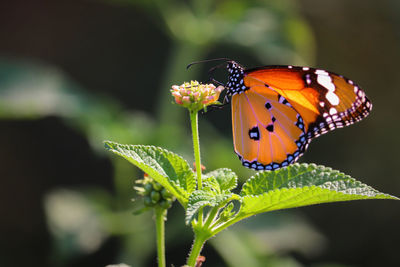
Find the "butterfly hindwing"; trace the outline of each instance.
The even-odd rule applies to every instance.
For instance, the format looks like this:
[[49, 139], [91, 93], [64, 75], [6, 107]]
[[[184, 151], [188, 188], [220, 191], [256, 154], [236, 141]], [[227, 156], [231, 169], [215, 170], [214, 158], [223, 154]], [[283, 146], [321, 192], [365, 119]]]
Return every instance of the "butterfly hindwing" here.
[[248, 90], [240, 94], [237, 94], [232, 97], [232, 111], [233, 135], [235, 151], [241, 159], [244, 166], [260, 170], [273, 170], [287, 165], [294, 162], [304, 151], [307, 145], [304, 128], [301, 117], [282, 96], [262, 85], [253, 87], [252, 90]]

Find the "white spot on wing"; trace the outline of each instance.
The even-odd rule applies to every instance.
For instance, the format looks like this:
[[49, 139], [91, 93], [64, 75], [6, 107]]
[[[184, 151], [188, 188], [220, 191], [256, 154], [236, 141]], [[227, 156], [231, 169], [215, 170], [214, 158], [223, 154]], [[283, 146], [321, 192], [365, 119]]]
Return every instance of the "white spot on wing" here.
[[338, 105], [340, 101], [338, 96], [332, 91], [328, 91], [328, 93], [326, 95], [327, 100], [332, 104], [330, 105]]
[[332, 115], [333, 115], [337, 113], [337, 110], [336, 109], [332, 107], [331, 109], [330, 107], [329, 114]]
[[308, 85], [311, 84], [311, 79], [309, 74], [306, 74], [305, 78], [306, 76], [306, 82]]
[[333, 91], [335, 90], [335, 86], [332, 81], [331, 77], [329, 75], [325, 75], [319, 74], [317, 76], [317, 82], [321, 85], [328, 89], [329, 91]]
[[320, 75], [324, 75], [329, 76], [329, 73], [323, 70], [317, 69], [315, 72], [315, 74]]

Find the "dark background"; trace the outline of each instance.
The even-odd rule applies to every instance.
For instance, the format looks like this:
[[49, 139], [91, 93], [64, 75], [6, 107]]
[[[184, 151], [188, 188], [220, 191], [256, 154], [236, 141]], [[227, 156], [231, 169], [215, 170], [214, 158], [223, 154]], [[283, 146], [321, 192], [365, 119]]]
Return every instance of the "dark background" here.
[[[197, 66], [190, 73], [185, 70], [186, 63], [206, 58], [229, 57], [249, 66], [283, 64], [298, 64], [318, 67], [342, 74], [361, 84], [374, 105], [371, 115], [360, 123], [316, 139], [301, 161], [322, 164], [342, 171], [383, 192], [400, 196], [400, 186], [397, 167], [400, 149], [398, 100], [399, 96], [400, 28], [399, 1], [365, 1], [327, 0], [284, 1], [276, 5], [269, 1], [218, 1], [214, 4], [208, 1], [166, 1], [159, 5], [156, 1], [123, 1], [1, 1], [0, 9], [0, 266], [102, 266], [123, 261], [133, 266], [155, 266], [155, 256], [150, 214], [141, 219], [132, 216], [133, 179], [140, 175], [134, 168], [102, 151], [101, 140], [110, 139], [124, 143], [144, 143], [164, 146], [191, 159], [190, 140], [186, 115], [180, 109], [170, 105], [169, 86], [192, 78], [205, 79], [208, 66]], [[262, 243], [271, 242], [268, 252], [258, 252], [257, 257], [273, 258], [278, 266], [398, 266], [400, 212], [396, 201], [360, 201], [313, 206], [291, 211], [297, 216], [292, 223], [296, 229], [296, 218], [301, 218], [319, 237], [321, 248], [311, 248], [311, 253], [303, 253], [296, 245], [274, 250], [273, 238]], [[76, 243], [77, 234], [72, 230], [66, 234], [52, 225], [47, 207], [49, 194], [62, 191], [88, 198], [89, 206], [95, 208], [101, 231], [105, 236], [98, 245], [85, 250]], [[229, 108], [201, 115], [200, 134], [205, 137], [202, 146], [206, 165], [211, 169], [227, 165], [246, 179], [252, 172], [242, 169], [232, 152]], [[167, 225], [167, 259], [170, 264], [182, 265], [190, 247], [191, 229], [183, 230], [182, 208], [173, 207]], [[216, 12], [224, 21], [211, 18], [207, 22], [219, 24], [212, 30], [207, 23], [196, 26], [188, 33], [169, 26], [184, 12], [180, 7], [189, 7], [195, 17], [204, 18]], [[271, 15], [267, 21], [260, 20], [259, 24], [271, 23], [272, 30], [260, 31], [262, 37], [252, 43], [241, 30], [243, 13], [257, 26], [257, 14], [260, 10]], [[216, 241], [202, 252], [207, 258], [206, 266], [231, 266]], [[263, 216], [258, 216], [257, 225], [263, 225]], [[250, 219], [240, 225], [250, 224], [256, 222]], [[40, 93], [44, 86], [50, 91]], [[274, 221], [272, 215], [264, 220]], [[184, 17], [188, 25], [191, 17]]]

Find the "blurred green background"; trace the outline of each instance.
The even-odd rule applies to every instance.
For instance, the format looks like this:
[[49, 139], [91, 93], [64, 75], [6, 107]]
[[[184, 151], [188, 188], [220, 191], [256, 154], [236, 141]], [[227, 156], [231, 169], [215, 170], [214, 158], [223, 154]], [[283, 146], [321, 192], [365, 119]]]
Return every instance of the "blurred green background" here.
[[[155, 239], [151, 213], [133, 217], [132, 212], [140, 208], [140, 203], [132, 202], [134, 180], [143, 175], [126, 162], [104, 152], [102, 141], [108, 139], [123, 143], [159, 145], [183, 155], [189, 162], [193, 161], [188, 117], [184, 110], [171, 104], [169, 86], [193, 79], [206, 80], [210, 64], [198, 65], [187, 71], [184, 66], [193, 61], [219, 57], [229, 57], [248, 67], [282, 64], [304, 65], [327, 69], [350, 77], [361, 85], [374, 104], [372, 114], [360, 123], [334, 132], [315, 140], [300, 161], [322, 164], [342, 171], [384, 192], [400, 196], [400, 181], [397, 169], [400, 148], [398, 100], [400, 96], [399, 62], [400, 58], [400, 2], [395, 0], [328, 0], [232, 1], [188, 0], [107, 0], [1, 1], [0, 7], [0, 198], [0, 266], [100, 266], [122, 262], [135, 266], [155, 266]], [[400, 222], [399, 204], [394, 201], [361, 201], [321, 205], [256, 216], [223, 232], [209, 242], [202, 253], [207, 258], [205, 266], [399, 266]], [[242, 167], [233, 152], [231, 132], [230, 108], [200, 115], [200, 132], [203, 163], [209, 171], [219, 167], [229, 167], [239, 174], [242, 182], [254, 172]], [[170, 211], [166, 227], [167, 249], [167, 263], [176, 266], [184, 264], [192, 239], [191, 229], [184, 226], [183, 209], [175, 204]], [[216, 75], [220, 81], [225, 81], [227, 74], [222, 71]]]

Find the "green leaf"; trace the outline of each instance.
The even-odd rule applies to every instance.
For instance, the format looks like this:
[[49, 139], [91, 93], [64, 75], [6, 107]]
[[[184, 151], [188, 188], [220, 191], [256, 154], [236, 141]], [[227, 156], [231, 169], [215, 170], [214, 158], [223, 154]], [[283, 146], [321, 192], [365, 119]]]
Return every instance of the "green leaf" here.
[[169, 151], [158, 147], [141, 145], [125, 145], [116, 143], [109, 141], [105, 141], [105, 147], [110, 151], [126, 159], [146, 173], [173, 194], [184, 207], [186, 207], [190, 195], [194, 190], [196, 186], [196, 182], [194, 178], [194, 174], [189, 165], [183, 158]]
[[239, 196], [229, 193], [224, 193], [220, 194], [213, 191], [209, 188], [205, 189], [197, 190], [191, 194], [186, 212], [186, 216], [185, 220], [188, 225], [193, 219], [198, 210], [203, 207], [208, 206], [214, 207], [219, 206], [223, 206], [232, 199], [237, 199]]
[[217, 180], [214, 176], [206, 177], [208, 176], [203, 175], [202, 177], [202, 181], [203, 187], [208, 189], [217, 193], [221, 193], [221, 190], [220, 185]]
[[215, 198], [214, 200], [215, 195], [213, 191], [207, 190], [196, 190], [190, 195], [188, 206], [186, 210], [186, 219], [185, 217], [186, 224], [189, 224], [191, 220], [193, 220], [194, 217], [197, 212], [200, 208], [208, 205], [209, 206], [214, 206], [215, 204]]
[[[214, 207], [219, 206], [221, 207], [225, 205], [230, 201], [234, 199], [239, 200], [240, 198], [239, 196], [230, 192], [231, 189], [236, 188], [237, 184], [237, 175], [230, 169], [223, 168], [212, 171], [208, 173], [203, 176], [203, 189], [195, 191], [190, 197], [188, 207], [186, 211], [186, 221], [187, 225], [194, 217], [200, 208], [207, 206]], [[232, 208], [224, 213], [226, 216], [231, 215]]]
[[226, 221], [232, 217], [235, 213], [234, 209], [234, 205], [233, 202], [230, 202], [229, 204], [225, 206], [223, 210], [221, 211], [219, 215], [219, 219], [223, 222]]
[[216, 180], [219, 185], [219, 189], [222, 191], [231, 190], [237, 187], [237, 180], [238, 178], [236, 174], [231, 170], [226, 168], [222, 168], [210, 172], [204, 175], [207, 177], [215, 177]]
[[340, 172], [327, 167], [310, 164], [294, 164], [285, 168], [276, 171], [264, 172], [260, 172], [250, 179], [244, 184], [240, 195], [242, 196], [242, 206], [238, 216], [244, 218], [256, 214], [276, 210], [330, 202], [369, 199], [394, 199], [398, 200], [398, 198], [390, 195], [381, 193], [373, 188], [358, 181]]

